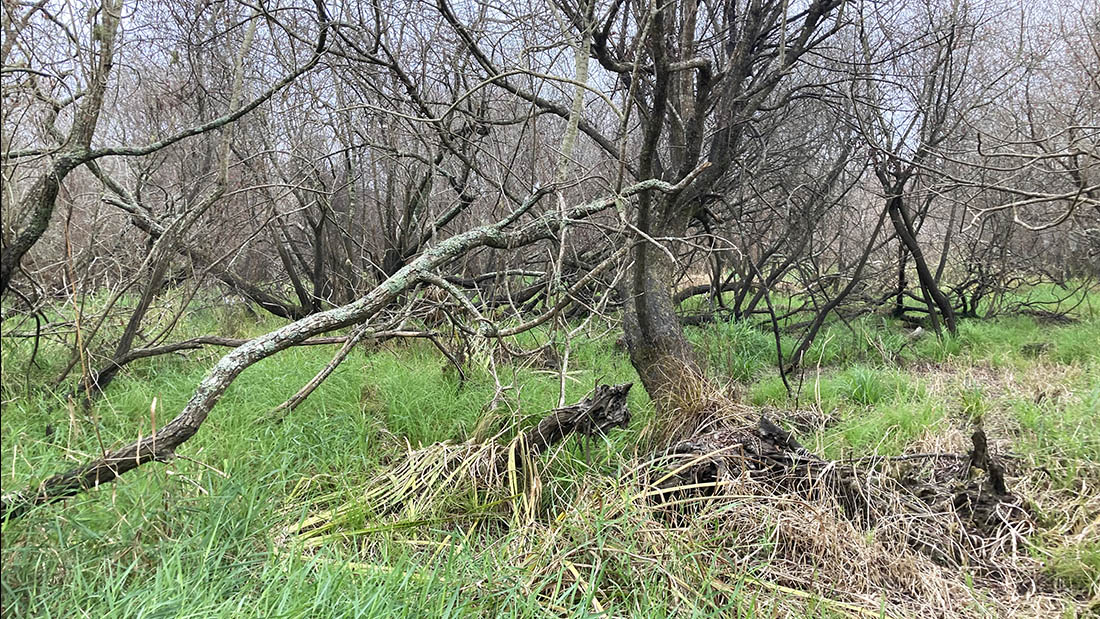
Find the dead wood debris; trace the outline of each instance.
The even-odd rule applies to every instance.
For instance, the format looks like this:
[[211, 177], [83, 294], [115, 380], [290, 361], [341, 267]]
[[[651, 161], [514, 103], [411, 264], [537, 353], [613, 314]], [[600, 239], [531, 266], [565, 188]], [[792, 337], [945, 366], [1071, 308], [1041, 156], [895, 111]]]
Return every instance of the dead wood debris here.
[[954, 609], [974, 598], [973, 586], [1005, 602], [1006, 613], [1042, 614], [1064, 612], [1065, 593], [1044, 576], [1028, 539], [1037, 529], [1028, 501], [1010, 491], [1004, 462], [990, 451], [985, 433], [980, 427], [971, 435], [972, 449], [966, 454], [912, 454], [891, 458], [873, 456], [837, 462], [817, 457], [766, 416], [747, 424], [741, 410], [726, 427], [708, 430], [672, 444], [650, 467], [648, 496], [654, 506], [663, 509], [672, 526], [684, 526], [705, 519], [714, 527], [773, 540], [764, 572], [775, 582], [797, 588], [815, 588], [839, 598], [853, 600], [884, 596], [897, 607], [919, 615], [931, 612], [955, 617]]
[[982, 551], [994, 540], [999, 547], [1009, 543], [1015, 548], [1033, 528], [1026, 504], [1007, 489], [1004, 468], [989, 452], [985, 432], [979, 429], [972, 436], [973, 448], [968, 456], [953, 454], [919, 454], [915, 457], [865, 459], [857, 464], [826, 460], [815, 456], [786, 431], [764, 416], [754, 426], [742, 429], [722, 429], [694, 436], [670, 446], [663, 468], [666, 472], [654, 482], [658, 502], [673, 500], [682, 502], [686, 496], [720, 496], [731, 481], [741, 476], [784, 492], [793, 492], [811, 501], [836, 501], [848, 518], [868, 529], [895, 519], [910, 522], [905, 537], [911, 546], [943, 565], [976, 565], [989, 553]]

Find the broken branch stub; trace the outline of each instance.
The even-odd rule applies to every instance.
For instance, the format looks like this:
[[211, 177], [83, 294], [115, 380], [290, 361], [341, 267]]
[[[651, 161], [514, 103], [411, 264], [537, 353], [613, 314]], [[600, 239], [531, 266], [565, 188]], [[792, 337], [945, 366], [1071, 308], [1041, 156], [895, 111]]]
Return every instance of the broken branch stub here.
[[632, 383], [617, 385], [598, 385], [592, 395], [573, 405], [552, 411], [535, 426], [525, 433], [524, 438], [532, 455], [536, 456], [563, 439], [570, 433], [574, 432], [587, 436], [601, 435], [613, 428], [625, 428], [630, 420], [630, 414], [625, 402]]

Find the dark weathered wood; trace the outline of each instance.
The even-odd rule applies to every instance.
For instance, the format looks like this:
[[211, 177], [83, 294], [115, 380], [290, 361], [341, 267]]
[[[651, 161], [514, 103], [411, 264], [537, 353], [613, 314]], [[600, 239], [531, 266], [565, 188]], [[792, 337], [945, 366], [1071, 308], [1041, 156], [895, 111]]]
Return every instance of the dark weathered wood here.
[[[947, 454], [916, 454], [894, 458], [864, 458], [842, 462], [821, 459], [803, 447], [794, 437], [764, 416], [753, 426], [698, 434], [669, 447], [669, 472], [656, 477], [654, 499], [659, 503], [687, 504], [692, 497], [706, 500], [721, 495], [723, 483], [744, 475], [779, 492], [796, 492], [811, 501], [835, 500], [848, 518], [861, 526], [871, 527], [888, 518], [908, 516], [913, 524], [906, 537], [911, 547], [942, 564], [957, 565], [965, 561], [966, 547], [984, 536], [995, 536], [1006, 526], [1018, 527], [1030, 518], [1026, 506], [1006, 488], [1003, 466], [989, 454], [985, 433], [978, 429], [972, 436], [974, 447], [969, 455]], [[898, 471], [876, 468], [887, 463], [918, 460], [949, 461], [927, 480]], [[935, 515], [952, 513], [964, 527], [958, 531], [947, 531]], [[984, 471], [986, 475], [975, 474], [974, 469]]]
[[601, 435], [613, 428], [625, 428], [630, 420], [630, 414], [626, 404], [626, 397], [633, 383], [612, 386], [599, 384], [592, 394], [577, 404], [552, 411], [535, 426], [528, 430], [523, 437], [532, 455], [537, 455], [564, 439], [567, 435], [574, 432], [587, 436]]
[[978, 428], [971, 437], [973, 447], [969, 458], [970, 467], [982, 470], [987, 473], [989, 484], [997, 495], [1009, 495], [1004, 478], [1004, 468], [990, 456], [988, 449], [988, 441], [983, 429]]

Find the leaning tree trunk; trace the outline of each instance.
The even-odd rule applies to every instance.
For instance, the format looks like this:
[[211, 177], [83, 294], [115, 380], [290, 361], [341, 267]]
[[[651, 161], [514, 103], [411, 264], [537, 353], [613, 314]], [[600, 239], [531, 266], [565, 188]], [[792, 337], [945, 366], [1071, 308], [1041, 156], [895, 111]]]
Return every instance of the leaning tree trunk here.
[[660, 408], [670, 412], [685, 409], [698, 393], [691, 395], [687, 393], [700, 377], [699, 366], [693, 351], [682, 330], [670, 288], [671, 263], [661, 250], [651, 246], [637, 252], [648, 255], [642, 267], [635, 266], [640, 276], [627, 287], [629, 297], [624, 307], [624, 331], [631, 361], [647, 391]]
[[[318, 0], [316, 6], [321, 29], [313, 55], [308, 62], [276, 82], [247, 104], [238, 106], [225, 115], [210, 121], [183, 129], [170, 136], [142, 146], [92, 148], [91, 144], [98, 122], [108, 81], [115, 58], [115, 41], [120, 23], [123, 6], [122, 0], [104, 0], [98, 10], [93, 12], [101, 20], [92, 27], [94, 38], [99, 41], [98, 49], [89, 50], [95, 62], [90, 69], [90, 80], [87, 89], [79, 94], [80, 103], [74, 114], [70, 129], [54, 160], [15, 208], [20, 212], [31, 213], [28, 225], [16, 233], [13, 243], [0, 249], [0, 297], [6, 293], [23, 257], [37, 242], [47, 229], [61, 184], [65, 177], [79, 166], [106, 156], [143, 156], [161, 150], [179, 141], [226, 126], [258, 107], [296, 79], [317, 65], [326, 49], [328, 22], [323, 3]], [[56, 128], [51, 126], [47, 129], [56, 133]], [[34, 149], [23, 156], [39, 151]]]
[[704, 377], [693, 349], [686, 337], [679, 319], [673, 294], [673, 263], [665, 248], [658, 245], [652, 237], [680, 237], [688, 222], [666, 217], [660, 222], [651, 221], [654, 202], [660, 204], [663, 214], [674, 213], [673, 196], [655, 196], [646, 194], [639, 198], [639, 227], [649, 238], [639, 239], [635, 248], [633, 270], [623, 287], [625, 291], [623, 321], [624, 333], [632, 364], [656, 407], [664, 427], [662, 434], [669, 438], [678, 437], [683, 430], [691, 431], [702, 406], [706, 405]]
[[[888, 211], [896, 232], [912, 258], [922, 290], [929, 297], [940, 314], [949, 332], [954, 334], [958, 331], [954, 311], [950, 301], [938, 286], [925, 258], [922, 250], [915, 236], [914, 228], [903, 201], [900, 189], [888, 200]], [[933, 321], [936, 316], [932, 315]], [[933, 307], [928, 308], [932, 311]]]
[[95, 63], [90, 69], [90, 82], [74, 115], [71, 127], [55, 159], [33, 184], [28, 192], [19, 202], [15, 210], [20, 213], [30, 213], [27, 225], [16, 233], [12, 242], [0, 251], [0, 295], [5, 294], [23, 257], [38, 241], [48, 228], [62, 183], [66, 176], [82, 164], [88, 157], [92, 140], [99, 118], [109, 77], [114, 61], [115, 40], [120, 20], [121, 3], [105, 0], [99, 12], [103, 17], [93, 26], [99, 44], [98, 49], [91, 50]]

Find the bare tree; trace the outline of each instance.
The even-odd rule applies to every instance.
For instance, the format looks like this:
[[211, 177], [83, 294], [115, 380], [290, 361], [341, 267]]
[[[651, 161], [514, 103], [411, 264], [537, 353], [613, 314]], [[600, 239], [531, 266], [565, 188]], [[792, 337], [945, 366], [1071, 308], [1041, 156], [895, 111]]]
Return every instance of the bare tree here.
[[[166, 137], [138, 146], [114, 146], [94, 147], [92, 143], [99, 124], [106, 92], [118, 51], [116, 44], [123, 7], [121, 0], [105, 0], [102, 4], [91, 7], [87, 13], [93, 21], [84, 39], [79, 38], [66, 24], [41, 7], [30, 10], [23, 18], [43, 19], [60, 29], [73, 45], [67, 56], [73, 61], [80, 62], [87, 72], [86, 82], [72, 89], [69, 97], [59, 100], [43, 93], [37, 94], [47, 107], [46, 132], [53, 143], [20, 149], [5, 148], [2, 159], [5, 166], [14, 166], [25, 160], [46, 158], [29, 187], [9, 208], [26, 218], [26, 223], [14, 232], [10, 240], [6, 234], [0, 261], [0, 295], [7, 292], [11, 280], [23, 257], [44, 233], [51, 219], [60, 187], [66, 176], [81, 165], [109, 156], [142, 156], [158, 151], [187, 138], [221, 128], [237, 120], [263, 103], [318, 63], [325, 50], [328, 27], [324, 6], [318, 1], [315, 7], [319, 30], [313, 54], [305, 63], [279, 79], [258, 96], [209, 121], [174, 131]], [[75, 106], [69, 131], [65, 134], [54, 125], [58, 116], [70, 106]], [[30, 66], [13, 71], [38, 76], [38, 71]], [[28, 63], [36, 56], [26, 49], [24, 53]], [[23, 38], [22, 45], [31, 46], [33, 42]], [[5, 12], [13, 10], [5, 4]]]
[[[3, 289], [19, 296], [4, 306], [42, 323], [45, 303], [64, 303], [75, 318], [46, 331], [72, 351], [61, 382], [78, 368], [89, 396], [137, 359], [204, 346], [230, 346], [174, 420], [149, 436], [3, 500], [6, 515], [89, 489], [148, 462], [165, 460], [197, 432], [231, 382], [249, 365], [294, 345], [340, 343], [344, 348], [283, 407], [289, 411], [330, 374], [356, 344], [374, 337], [426, 337], [461, 374], [469, 356], [522, 355], [506, 339], [543, 324], [566, 344], [584, 321], [614, 310], [633, 364], [657, 407], [665, 440], [695, 431], [716, 405], [707, 373], [684, 333], [683, 322], [753, 319], [773, 329], [782, 372], [797, 368], [828, 321], [875, 312], [954, 331], [958, 321], [1038, 272], [1054, 280], [1052, 263], [1031, 258], [1096, 244], [1096, 49], [1092, 13], [1064, 22], [1067, 45], [1024, 66], [1009, 48], [975, 59], [997, 35], [1000, 22], [978, 2], [873, 3], [767, 0], [557, 0], [516, 7], [486, 0], [470, 3], [220, 3], [200, 7], [168, 1], [128, 7], [108, 0], [56, 15], [48, 4], [4, 4], [4, 174]], [[203, 295], [235, 297], [290, 322], [252, 341], [215, 333], [172, 342], [178, 317]], [[707, 311], [682, 317], [681, 303], [704, 293]], [[784, 358], [779, 335], [783, 326], [801, 336]], [[107, 308], [90, 309], [92, 293], [109, 288]], [[1067, 268], [1061, 277], [1095, 269], [1095, 258]], [[160, 304], [176, 303], [148, 334]], [[564, 384], [569, 346], [555, 362]], [[1044, 62], [1082, 69], [1060, 75]], [[129, 42], [173, 41], [143, 50]], [[108, 323], [124, 325], [113, 340]]]

